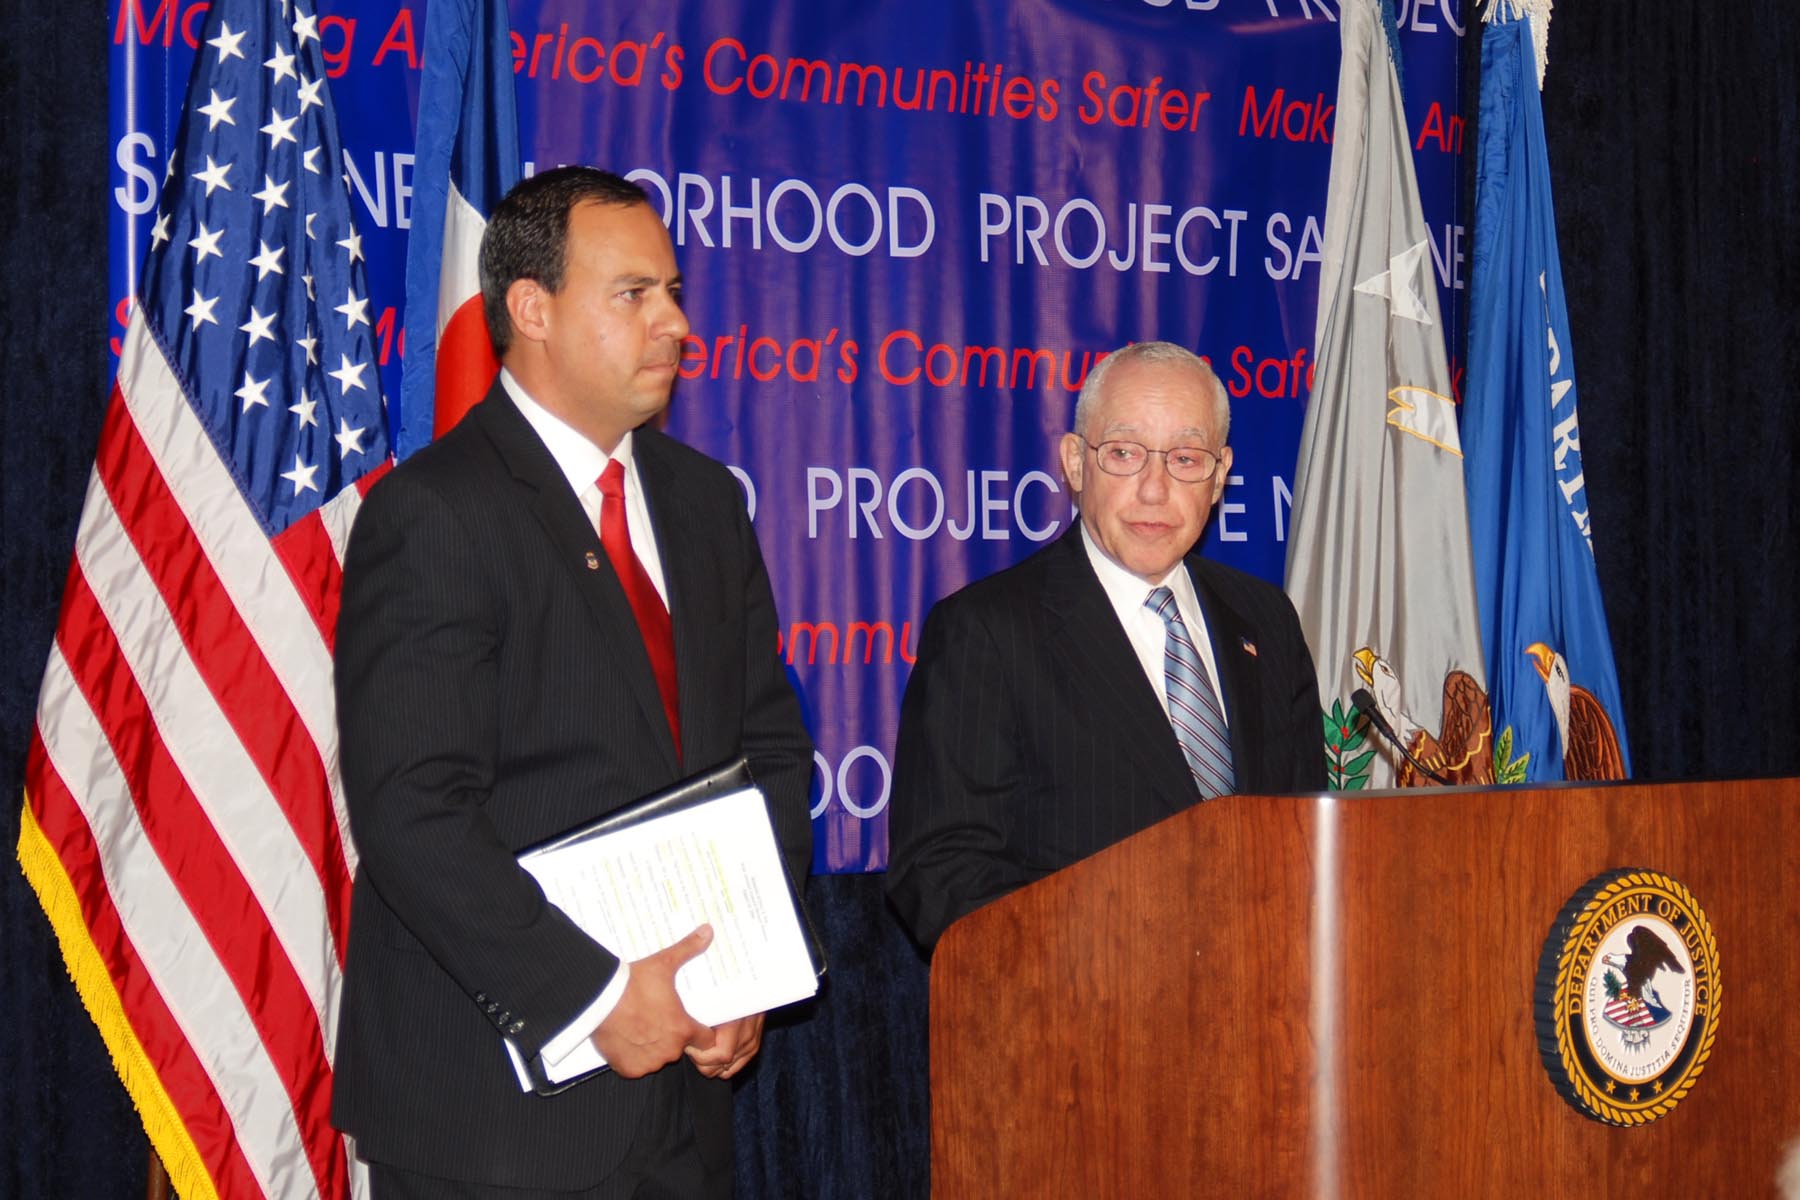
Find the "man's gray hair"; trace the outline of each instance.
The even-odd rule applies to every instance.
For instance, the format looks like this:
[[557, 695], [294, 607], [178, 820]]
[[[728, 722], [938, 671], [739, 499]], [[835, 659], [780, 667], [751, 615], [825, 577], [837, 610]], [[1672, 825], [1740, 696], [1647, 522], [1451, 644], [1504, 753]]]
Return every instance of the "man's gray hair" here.
[[1216, 433], [1221, 447], [1227, 442], [1230, 419], [1229, 399], [1223, 385], [1206, 361], [1184, 347], [1164, 340], [1130, 344], [1105, 356], [1088, 371], [1078, 397], [1073, 420], [1073, 431], [1086, 439], [1088, 433], [1088, 424], [1097, 406], [1106, 377], [1116, 364], [1134, 362], [1153, 365], [1161, 364], [1187, 367], [1199, 375], [1213, 399]]

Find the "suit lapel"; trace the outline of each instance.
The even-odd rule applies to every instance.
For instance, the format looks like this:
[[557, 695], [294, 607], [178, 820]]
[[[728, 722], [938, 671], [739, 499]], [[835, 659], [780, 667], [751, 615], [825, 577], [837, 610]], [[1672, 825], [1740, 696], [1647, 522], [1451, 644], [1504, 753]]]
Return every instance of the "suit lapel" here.
[[1211, 582], [1211, 565], [1196, 553], [1189, 556], [1186, 561], [1206, 623], [1226, 712], [1239, 791], [1253, 790], [1260, 775], [1256, 757], [1268, 742], [1261, 724], [1262, 706], [1255, 702], [1262, 689], [1260, 652], [1255, 643], [1255, 623], [1224, 601]]
[[1077, 524], [1059, 541], [1047, 570], [1043, 600], [1062, 630], [1052, 629], [1050, 643], [1056, 663], [1069, 674], [1073, 687], [1090, 693], [1094, 702], [1087, 706], [1098, 742], [1119, 748], [1170, 802], [1171, 811], [1194, 801], [1194, 784], [1168, 720], [1111, 603], [1087, 559]]
[[[551, 544], [554, 560], [577, 589], [595, 621], [597, 637], [606, 646], [606, 661], [616, 665], [624, 683], [642, 712], [671, 771], [678, 768], [673, 741], [649, 659], [630, 604], [594, 529], [552, 455], [498, 383], [469, 417], [478, 417], [511, 474], [535, 493], [530, 508]], [[659, 538], [659, 548], [671, 539]]]

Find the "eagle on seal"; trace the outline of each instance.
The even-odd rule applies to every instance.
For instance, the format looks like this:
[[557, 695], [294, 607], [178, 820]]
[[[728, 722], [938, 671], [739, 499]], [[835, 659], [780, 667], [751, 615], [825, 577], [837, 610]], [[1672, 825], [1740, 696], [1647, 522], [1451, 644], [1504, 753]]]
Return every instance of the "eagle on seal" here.
[[[1399, 679], [1391, 665], [1368, 646], [1352, 654], [1356, 674], [1369, 688], [1380, 711], [1413, 757], [1452, 784], [1493, 784], [1495, 777], [1492, 751], [1492, 727], [1489, 701], [1485, 692], [1467, 672], [1453, 669], [1445, 678], [1442, 699], [1440, 730], [1435, 735], [1421, 726], [1405, 707]], [[1422, 786], [1434, 782], [1403, 758], [1396, 765], [1396, 787]]]
[[1563, 753], [1564, 775], [1567, 780], [1603, 781], [1624, 779], [1625, 775], [1618, 739], [1610, 718], [1598, 699], [1587, 689], [1572, 684], [1565, 656], [1540, 641], [1529, 646], [1526, 651], [1543, 681], [1556, 724]]

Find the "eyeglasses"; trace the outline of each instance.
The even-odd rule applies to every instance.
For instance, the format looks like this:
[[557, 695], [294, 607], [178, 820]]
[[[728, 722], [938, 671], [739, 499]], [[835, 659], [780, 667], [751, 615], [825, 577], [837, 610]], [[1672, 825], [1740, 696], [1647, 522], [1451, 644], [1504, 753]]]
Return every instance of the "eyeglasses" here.
[[1115, 476], [1128, 477], [1140, 474], [1151, 455], [1162, 455], [1168, 472], [1175, 480], [1186, 483], [1203, 483], [1213, 476], [1219, 461], [1218, 455], [1208, 449], [1196, 447], [1177, 447], [1166, 450], [1152, 450], [1137, 442], [1112, 440], [1097, 444], [1084, 440], [1084, 444], [1096, 452], [1097, 463], [1102, 471]]

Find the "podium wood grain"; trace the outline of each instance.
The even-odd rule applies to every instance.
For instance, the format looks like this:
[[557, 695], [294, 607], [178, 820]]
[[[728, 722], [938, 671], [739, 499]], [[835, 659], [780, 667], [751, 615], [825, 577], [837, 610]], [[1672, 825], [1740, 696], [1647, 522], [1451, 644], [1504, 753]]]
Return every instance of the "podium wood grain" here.
[[[1199, 806], [963, 919], [939, 942], [931, 979], [933, 1194], [946, 1197], [1036, 1196], [1435, 1197], [1622, 1195], [1769, 1196], [1784, 1145], [1800, 1135], [1800, 781], [1401, 792], [1329, 797], [1232, 797]], [[1538, 955], [1560, 908], [1592, 876], [1616, 867], [1653, 868], [1686, 884], [1709, 918], [1720, 943], [1720, 1025], [1712, 1055], [1694, 1088], [1670, 1115], [1636, 1130], [1607, 1127], [1580, 1115], [1556, 1094], [1539, 1056], [1532, 1004]]]

